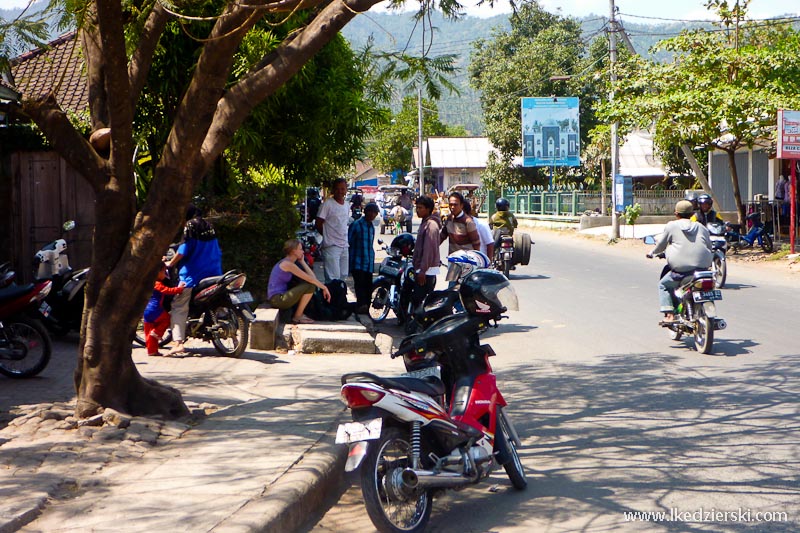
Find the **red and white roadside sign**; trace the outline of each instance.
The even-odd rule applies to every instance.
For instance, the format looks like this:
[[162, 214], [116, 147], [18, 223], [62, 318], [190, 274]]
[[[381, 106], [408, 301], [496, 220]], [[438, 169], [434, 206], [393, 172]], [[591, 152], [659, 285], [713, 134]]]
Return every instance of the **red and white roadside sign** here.
[[[777, 117], [777, 128], [778, 132], [777, 147], [777, 158], [782, 159], [800, 159], [800, 111], [790, 110], [778, 110]], [[797, 218], [796, 207], [797, 199], [796, 188], [797, 184], [796, 169], [796, 164], [793, 160], [791, 166], [790, 179], [790, 240], [791, 252], [795, 254], [795, 231]]]

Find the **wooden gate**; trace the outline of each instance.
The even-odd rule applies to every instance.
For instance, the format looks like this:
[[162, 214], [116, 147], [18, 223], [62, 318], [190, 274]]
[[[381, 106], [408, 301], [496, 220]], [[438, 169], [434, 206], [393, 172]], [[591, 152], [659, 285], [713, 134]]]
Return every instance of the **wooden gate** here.
[[[13, 249], [14, 253], [13, 261], [19, 280], [32, 281], [33, 256], [42, 246], [58, 238], [64, 238], [68, 244], [68, 256], [73, 270], [90, 266], [91, 260], [91, 242], [94, 228], [95, 206], [95, 195], [88, 183], [55, 152], [16, 152], [11, 155], [12, 190], [14, 210], [12, 218]], [[67, 233], [62, 232], [62, 224], [68, 220], [75, 220], [76, 228]]]

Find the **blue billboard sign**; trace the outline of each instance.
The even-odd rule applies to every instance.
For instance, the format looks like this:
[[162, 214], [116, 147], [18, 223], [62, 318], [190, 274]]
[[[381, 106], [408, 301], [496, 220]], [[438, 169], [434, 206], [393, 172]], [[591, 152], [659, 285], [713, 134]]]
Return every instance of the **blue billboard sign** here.
[[523, 167], [580, 166], [579, 97], [522, 97], [521, 102]]

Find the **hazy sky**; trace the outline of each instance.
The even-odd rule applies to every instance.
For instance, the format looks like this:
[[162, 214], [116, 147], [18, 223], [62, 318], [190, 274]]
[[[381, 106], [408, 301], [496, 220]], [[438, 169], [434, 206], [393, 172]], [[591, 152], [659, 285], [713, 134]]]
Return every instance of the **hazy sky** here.
[[[705, 0], [616, 0], [616, 6], [623, 19], [633, 22], [656, 23], [660, 21], [638, 17], [649, 17], [685, 20], [704, 20], [710, 18], [710, 14], [703, 6]], [[540, 4], [548, 11], [555, 12], [560, 8], [563, 15], [585, 16], [593, 13], [607, 17], [609, 13], [609, 0], [540, 0]], [[749, 9], [750, 18], [758, 19], [787, 14], [800, 15], [800, 0], [752, 0]], [[461, 3], [465, 5], [467, 13], [478, 16], [486, 16], [509, 11], [506, 0], [499, 0], [494, 10], [486, 6], [476, 9], [474, 0], [462, 0]], [[27, 0], [0, 0], [0, 8], [8, 8], [27, 5]], [[410, 0], [409, 7], [417, 3]]]

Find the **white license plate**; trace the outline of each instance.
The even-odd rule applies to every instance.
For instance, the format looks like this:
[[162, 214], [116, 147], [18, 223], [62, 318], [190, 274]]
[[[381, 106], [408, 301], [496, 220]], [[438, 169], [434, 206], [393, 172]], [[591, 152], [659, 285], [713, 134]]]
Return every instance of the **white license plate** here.
[[407, 373], [402, 374], [402, 377], [411, 377], [420, 379], [432, 376], [441, 379], [441, 372], [439, 366], [432, 366], [434, 367], [429, 367], [418, 370], [406, 372]]
[[45, 302], [42, 302], [41, 307], [40, 305], [39, 311], [44, 317], [48, 317], [51, 311], [51, 306]]
[[378, 418], [364, 422], [352, 422], [340, 424], [338, 428], [335, 442], [338, 444], [347, 444], [367, 440], [373, 440], [379, 438], [381, 434], [382, 422], [382, 418]]
[[246, 291], [242, 291], [235, 293], [230, 293], [230, 297], [231, 303], [235, 305], [253, 302], [254, 300], [250, 292]]
[[722, 294], [720, 290], [711, 290], [713, 291], [693, 292], [693, 298], [695, 302], [721, 300], [722, 298]]

